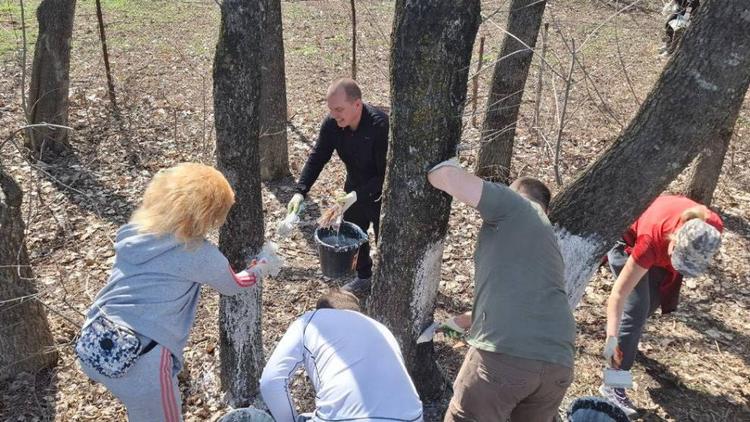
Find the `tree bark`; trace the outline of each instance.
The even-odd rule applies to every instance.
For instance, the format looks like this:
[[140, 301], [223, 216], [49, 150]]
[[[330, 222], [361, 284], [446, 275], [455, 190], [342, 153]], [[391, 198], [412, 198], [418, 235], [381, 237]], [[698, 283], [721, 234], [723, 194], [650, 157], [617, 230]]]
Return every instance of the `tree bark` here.
[[519, 109], [521, 104], [536, 41], [547, 2], [534, 0], [512, 0], [506, 27], [506, 33], [498, 60], [495, 65], [484, 121], [481, 132], [480, 147], [475, 173], [482, 178], [509, 184], [510, 168]]
[[750, 82], [750, 33], [746, 30], [750, 21], [750, 5], [744, 0], [707, 0], [684, 36], [681, 47], [667, 64], [660, 78], [634, 118], [611, 147], [594, 163], [554, 199], [551, 205], [550, 219], [558, 224], [562, 250], [566, 263], [566, 283], [572, 306], [577, 304], [588, 281], [605, 253], [624, 231], [692, 160], [702, 149], [707, 141], [719, 138], [721, 133], [736, 117]]
[[351, 78], [357, 80], [357, 54], [356, 50], [357, 40], [357, 30], [356, 9], [355, 0], [350, 0], [351, 9], [352, 31], [352, 40], [351, 44], [352, 48], [351, 71]]
[[35, 298], [36, 290], [24, 240], [24, 224], [21, 214], [22, 192], [13, 179], [0, 167], [0, 243], [0, 379], [12, 377], [21, 372], [28, 371], [34, 372], [54, 365], [57, 359], [53, 340], [42, 304]]
[[[235, 190], [236, 201], [220, 231], [219, 246], [235, 270], [242, 270], [261, 249], [264, 231], [260, 177], [259, 125], [261, 93], [261, 50], [263, 14], [263, 3], [247, 0], [224, 0], [221, 5], [221, 27], [213, 66], [215, 122], [217, 139], [217, 164]], [[221, 381], [223, 390], [228, 393], [228, 402], [235, 407], [248, 406], [258, 393], [258, 384], [264, 361], [260, 321], [262, 285], [258, 285], [234, 297], [221, 296], [220, 304]]]
[[[30, 124], [49, 123], [68, 126], [68, 106], [70, 55], [71, 42], [76, 0], [43, 0], [37, 10], [37, 19], [39, 27], [38, 36], [35, 46], [28, 100], [29, 108], [27, 118]], [[26, 134], [26, 146], [41, 160], [46, 152], [53, 156], [63, 152], [69, 148], [68, 130], [56, 128], [37, 127], [28, 130]]]
[[260, 112], [261, 132], [260, 136], [261, 170], [261, 179], [265, 181], [278, 179], [289, 175], [287, 135], [286, 129], [287, 119], [287, 105], [285, 71], [283, 33], [281, 6], [281, 0], [266, 0], [263, 14], [265, 31], [261, 35], [263, 39], [261, 75], [261, 95]]
[[461, 117], [464, 105], [472, 46], [479, 23], [480, 2], [476, 0], [447, 1], [429, 0], [417, 1], [397, 0], [395, 10], [391, 56], [391, 129], [382, 210], [378, 259], [368, 306], [368, 312], [391, 329], [401, 345], [406, 364], [423, 400], [431, 400], [439, 397], [445, 386], [434, 359], [432, 343], [416, 344], [417, 336], [431, 323], [439, 284], [444, 239], [452, 200], [427, 184], [426, 171], [433, 165], [454, 155], [461, 135]]
[[730, 121], [729, 125], [721, 130], [717, 138], [708, 142], [702, 151], [696, 159], [694, 163], [688, 179], [688, 185], [684, 191], [684, 195], [699, 203], [710, 206], [721, 172], [725, 156], [734, 133], [733, 129], [737, 118], [737, 114]]

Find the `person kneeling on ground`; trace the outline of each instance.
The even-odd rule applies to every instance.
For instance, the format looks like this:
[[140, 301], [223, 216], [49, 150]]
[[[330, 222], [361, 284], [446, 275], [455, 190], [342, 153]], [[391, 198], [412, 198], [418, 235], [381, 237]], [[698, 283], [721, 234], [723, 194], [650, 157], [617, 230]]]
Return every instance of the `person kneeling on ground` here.
[[304, 365], [308, 376], [314, 387], [316, 408], [310, 420], [315, 421], [347, 420], [368, 421], [422, 421], [422, 405], [404, 364], [399, 345], [390, 331], [380, 323], [362, 314], [358, 299], [350, 292], [339, 289], [330, 292], [319, 299], [315, 311], [308, 311], [291, 324], [267, 362], [260, 380], [260, 388], [263, 398], [275, 420], [279, 422], [296, 422], [298, 417], [288, 386], [291, 378], [299, 365]]
[[[607, 305], [606, 341], [603, 355], [609, 366], [624, 370], [630, 370], [634, 362], [640, 339], [648, 317], [661, 307], [662, 315], [674, 311], [678, 304], [683, 276], [694, 277], [705, 272], [711, 259], [720, 247], [723, 224], [718, 214], [684, 196], [663, 195], [657, 198], [627, 230], [618, 244], [608, 253], [608, 261], [612, 272], [616, 277]], [[601, 394], [621, 407], [629, 416], [638, 412], [622, 388], [614, 388], [603, 385], [599, 389]]]
[[514, 421], [552, 421], [573, 378], [575, 323], [568, 301], [563, 281], [564, 267], [557, 240], [546, 214], [551, 194], [543, 182], [527, 177], [518, 178], [509, 188], [502, 184], [486, 182], [462, 169], [455, 158], [437, 165], [429, 171], [428, 180], [435, 187], [478, 210], [483, 221], [479, 234], [475, 254], [475, 290], [470, 329], [467, 334], [467, 342], [471, 345], [454, 385], [454, 394], [444, 421], [476, 421], [481, 422]]
[[134, 213], [129, 223], [119, 228], [115, 240], [115, 260], [108, 282], [98, 294], [89, 310], [75, 349], [82, 369], [92, 379], [105, 385], [126, 406], [129, 422], [182, 421], [177, 375], [183, 364], [183, 353], [194, 318], [202, 284], [207, 284], [225, 295], [233, 295], [255, 285], [260, 277], [278, 272], [279, 262], [272, 250], [262, 254], [248, 269], [237, 274], [233, 272], [227, 259], [214, 244], [205, 239], [207, 233], [221, 226], [234, 202], [234, 192], [222, 174], [211, 167], [195, 163], [185, 163], [160, 171], [147, 187], [142, 204]]

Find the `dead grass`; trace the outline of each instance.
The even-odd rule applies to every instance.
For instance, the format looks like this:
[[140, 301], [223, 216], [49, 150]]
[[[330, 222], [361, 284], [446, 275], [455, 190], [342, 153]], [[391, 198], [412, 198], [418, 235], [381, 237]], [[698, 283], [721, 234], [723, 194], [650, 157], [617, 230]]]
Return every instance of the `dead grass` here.
[[[73, 47], [70, 117], [75, 154], [62, 162], [33, 169], [8, 144], [1, 152], [3, 163], [24, 187], [28, 229], [27, 243], [61, 357], [55, 369], [0, 385], [0, 419], [15, 421], [38, 420], [79, 421], [124, 419], [124, 409], [107, 391], [89, 381], [76, 367], [71, 350], [84, 311], [106, 279], [112, 259], [111, 239], [118, 225], [127, 220], [151, 175], [158, 169], [182, 161], [213, 162], [211, 62], [218, 29], [218, 11], [214, 2], [112, 1], [104, 2], [112, 66], [124, 119], [117, 121], [109, 113], [92, 1], [79, 3]], [[727, 230], [720, 256], [709, 275], [686, 287], [679, 311], [650, 321], [635, 370], [634, 399], [646, 409], [640, 420], [749, 420], [750, 378], [750, 222], [750, 173], [748, 169], [750, 112], [744, 107], [716, 194], [715, 205], [726, 221]], [[546, 19], [550, 24], [549, 63], [562, 74], [571, 60], [559, 36], [575, 40], [589, 77], [576, 70], [564, 135], [561, 173], [568, 182], [613, 141], [648, 93], [666, 61], [656, 57], [662, 22], [655, 13], [636, 11], [617, 17], [590, 35], [615, 10], [604, 1], [579, 0], [548, 3]], [[298, 176], [325, 113], [324, 96], [329, 81], [349, 73], [349, 4], [339, 1], [283, 2], [288, 87], [290, 166]], [[344, 168], [335, 158], [313, 188], [301, 232], [280, 247], [288, 265], [280, 275], [264, 284], [263, 313], [265, 350], [269, 353], [290, 322], [313, 305], [318, 295], [334, 283], [321, 275], [311, 237], [315, 220], [341, 186]], [[225, 412], [218, 383], [218, 295], [206, 289], [200, 304], [196, 324], [186, 351], [187, 371], [182, 375], [183, 409], [187, 421], [212, 420]], [[470, 309], [472, 290], [472, 251], [479, 219], [474, 211], [458, 205], [452, 210], [436, 316], [440, 318]], [[368, 102], [389, 104], [388, 61], [393, 1], [358, 2], [359, 30], [359, 79]], [[576, 316], [578, 324], [576, 379], [565, 400], [596, 393], [600, 380], [605, 301], [613, 278], [603, 268], [591, 283]], [[554, 185], [550, 146], [530, 133], [537, 65], [535, 60], [522, 106], [512, 171], [536, 176]], [[13, 56], [1, 49], [3, 71], [0, 75], [0, 140], [22, 123], [19, 93], [20, 71]], [[483, 1], [485, 16], [501, 10], [483, 23], [479, 34], [486, 36], [485, 69], [480, 78], [478, 111], [483, 110], [486, 90], [501, 41], [507, 2]], [[292, 193], [289, 180], [263, 186], [267, 233], [270, 237]], [[454, 378], [466, 350], [449, 340], [436, 341], [439, 360], [449, 378]], [[553, 85], [550, 71], [546, 73], [541, 122], [548, 138], [555, 130]], [[478, 130], [467, 123], [464, 133], [462, 163], [472, 166], [478, 146]], [[305, 381], [296, 382], [300, 405], [310, 407], [313, 394]], [[2, 29], [15, 27], [4, 17], [13, 10], [0, 9]], [[656, 10], [658, 1], [643, 2], [647, 10]], [[557, 78], [554, 88], [561, 93], [563, 83]], [[633, 86], [624, 76], [622, 62]], [[672, 186], [679, 191], [681, 179]]]

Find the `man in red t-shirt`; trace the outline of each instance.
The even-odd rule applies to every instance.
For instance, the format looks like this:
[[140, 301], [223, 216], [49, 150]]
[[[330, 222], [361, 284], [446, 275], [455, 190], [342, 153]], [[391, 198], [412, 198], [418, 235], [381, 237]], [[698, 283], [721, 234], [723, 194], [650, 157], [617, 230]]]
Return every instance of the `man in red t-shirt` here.
[[[657, 198], [623, 235], [623, 240], [608, 253], [608, 260], [612, 271], [617, 277], [608, 301], [607, 312], [607, 339], [604, 354], [610, 366], [629, 371], [634, 360], [640, 338], [647, 319], [660, 305], [663, 315], [676, 309], [683, 276], [693, 277], [704, 273], [713, 255], [718, 251], [723, 223], [716, 213], [686, 197], [666, 195]], [[600, 392], [618, 405], [629, 415], [637, 413], [623, 389], [601, 386]]]

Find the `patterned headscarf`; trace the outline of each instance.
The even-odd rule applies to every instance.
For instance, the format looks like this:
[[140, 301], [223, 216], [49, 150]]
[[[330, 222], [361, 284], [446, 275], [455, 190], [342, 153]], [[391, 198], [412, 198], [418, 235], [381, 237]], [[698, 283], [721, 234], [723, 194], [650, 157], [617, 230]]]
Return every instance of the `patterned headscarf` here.
[[684, 223], [680, 229], [676, 232], [674, 247], [671, 257], [672, 266], [683, 275], [689, 277], [694, 277], [703, 274], [706, 270], [712, 258], [719, 249], [721, 242], [721, 235], [718, 230], [704, 221], [697, 219], [693, 219]]

